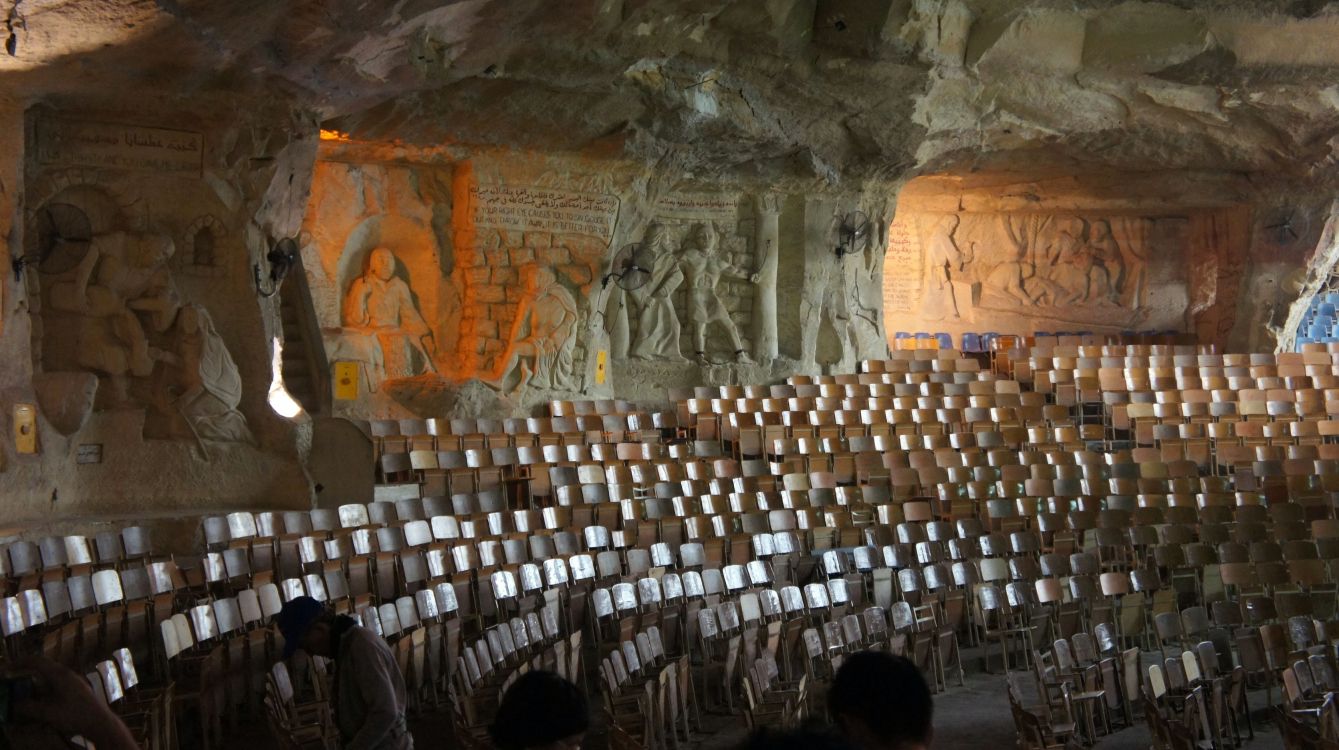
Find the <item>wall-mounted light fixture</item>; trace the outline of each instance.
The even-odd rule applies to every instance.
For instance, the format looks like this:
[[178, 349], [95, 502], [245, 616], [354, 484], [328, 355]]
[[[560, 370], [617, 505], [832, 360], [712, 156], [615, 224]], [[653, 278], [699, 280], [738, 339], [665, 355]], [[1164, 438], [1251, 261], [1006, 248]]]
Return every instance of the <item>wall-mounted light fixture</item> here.
[[278, 241], [265, 257], [269, 267], [268, 277], [269, 283], [269, 289], [265, 288], [261, 267], [259, 263], [253, 265], [253, 277], [257, 292], [263, 297], [269, 298], [278, 293], [284, 279], [289, 272], [298, 262], [298, 246], [296, 240], [292, 238], [285, 238]]

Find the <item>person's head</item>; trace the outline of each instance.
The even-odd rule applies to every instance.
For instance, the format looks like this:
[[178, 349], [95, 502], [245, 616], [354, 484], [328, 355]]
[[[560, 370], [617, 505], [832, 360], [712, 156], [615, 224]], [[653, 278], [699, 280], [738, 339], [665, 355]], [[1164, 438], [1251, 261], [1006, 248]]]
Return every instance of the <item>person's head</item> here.
[[651, 250], [658, 253], [668, 242], [669, 237], [667, 227], [659, 222], [653, 222], [648, 227], [644, 236], [643, 244]]
[[829, 712], [844, 735], [854, 744], [864, 750], [911, 750], [928, 747], [932, 736], [932, 701], [927, 683], [917, 667], [908, 659], [883, 652], [865, 651], [848, 656], [834, 677], [828, 696]]
[[708, 222], [703, 222], [694, 225], [692, 232], [692, 238], [697, 247], [704, 251], [710, 251], [713, 247], [715, 243], [715, 236], [714, 227]]
[[389, 249], [380, 247], [373, 250], [370, 260], [369, 269], [375, 277], [383, 281], [387, 281], [391, 279], [394, 274], [395, 268], [395, 257]]
[[528, 263], [521, 268], [520, 276], [524, 289], [532, 292], [547, 288], [556, 282], [556, 278], [548, 268], [534, 263]]
[[853, 746], [839, 735], [831, 731], [817, 728], [806, 727], [787, 731], [778, 731], [765, 728], [753, 733], [744, 743], [739, 746], [737, 750], [854, 750]]
[[321, 603], [310, 597], [296, 597], [284, 605], [275, 618], [275, 624], [284, 639], [283, 658], [288, 659], [299, 649], [311, 654], [330, 658], [334, 657], [334, 615]]
[[578, 750], [589, 725], [589, 711], [586, 697], [574, 684], [552, 672], [537, 669], [520, 676], [505, 693], [502, 698], [489, 731], [494, 743], [499, 750]]

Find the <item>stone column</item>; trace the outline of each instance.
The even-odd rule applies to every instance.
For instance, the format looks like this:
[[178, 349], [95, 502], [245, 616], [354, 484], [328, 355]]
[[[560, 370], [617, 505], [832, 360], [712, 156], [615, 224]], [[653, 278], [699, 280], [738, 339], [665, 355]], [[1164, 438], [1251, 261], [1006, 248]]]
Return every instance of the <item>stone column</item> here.
[[[25, 126], [23, 108], [4, 100], [0, 104], [0, 122], [5, 125], [0, 130], [0, 142], [4, 145], [0, 162], [0, 270], [6, 275], [0, 281], [0, 333], [4, 333], [7, 311], [16, 307], [10, 300], [13, 295], [22, 295], [20, 284], [10, 271], [12, 258], [21, 256], [24, 250], [21, 190], [23, 183], [23, 167], [25, 155]], [[28, 359], [7, 354], [5, 358], [15, 365]], [[7, 375], [11, 367], [0, 365], [0, 376]], [[36, 266], [27, 270], [24, 274], [37, 274]], [[34, 284], [28, 288], [36, 289], [38, 285]]]
[[753, 358], [760, 363], [769, 363], [778, 356], [777, 299], [777, 280], [779, 249], [779, 214], [783, 196], [773, 193], [766, 193], [758, 196], [756, 201], [755, 244], [758, 266], [759, 281], [755, 286], [755, 296], [753, 308]]

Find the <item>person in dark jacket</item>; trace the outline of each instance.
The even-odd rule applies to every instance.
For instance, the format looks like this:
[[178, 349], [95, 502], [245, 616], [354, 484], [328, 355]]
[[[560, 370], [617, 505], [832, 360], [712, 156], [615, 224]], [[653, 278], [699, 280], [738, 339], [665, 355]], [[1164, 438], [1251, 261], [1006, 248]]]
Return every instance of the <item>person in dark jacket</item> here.
[[333, 659], [335, 664], [332, 704], [343, 750], [413, 750], [413, 741], [406, 724], [406, 687], [393, 654], [379, 635], [361, 626], [349, 616], [335, 614], [311, 597], [298, 597], [287, 603], [274, 620], [284, 639], [283, 655], [286, 660], [299, 649], [309, 654]]

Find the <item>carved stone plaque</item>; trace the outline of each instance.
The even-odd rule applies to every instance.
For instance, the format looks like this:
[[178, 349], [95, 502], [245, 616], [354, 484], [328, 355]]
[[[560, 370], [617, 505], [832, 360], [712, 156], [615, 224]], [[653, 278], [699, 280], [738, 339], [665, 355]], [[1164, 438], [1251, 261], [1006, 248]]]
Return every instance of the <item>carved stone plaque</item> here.
[[196, 132], [150, 127], [57, 119], [41, 120], [37, 126], [37, 149], [39, 161], [44, 165], [68, 167], [86, 167], [153, 171], [160, 174], [199, 175], [202, 167], [203, 136]]
[[921, 306], [922, 280], [922, 257], [919, 238], [911, 219], [898, 219], [890, 226], [888, 247], [885, 259], [884, 303], [886, 312], [910, 313], [919, 311]]
[[707, 221], [728, 225], [734, 222], [737, 216], [739, 199], [736, 193], [677, 192], [660, 197], [656, 204], [655, 215], [662, 221], [668, 222], [685, 221], [702, 222]]
[[606, 194], [575, 192], [524, 186], [474, 184], [470, 186], [468, 196], [469, 204], [468, 211], [478, 229], [498, 229], [520, 231], [540, 231], [596, 237], [607, 242], [611, 238], [619, 207], [618, 197]]

